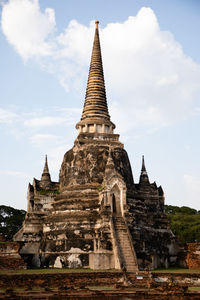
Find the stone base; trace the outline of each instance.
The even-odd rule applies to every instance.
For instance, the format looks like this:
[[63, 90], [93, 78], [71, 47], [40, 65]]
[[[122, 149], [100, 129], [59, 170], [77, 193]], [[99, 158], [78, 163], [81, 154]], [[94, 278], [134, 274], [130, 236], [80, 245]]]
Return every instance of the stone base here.
[[90, 254], [89, 255], [89, 265], [91, 269], [98, 269], [100, 270], [105, 269], [103, 270], [109, 269], [113, 269], [115, 268], [114, 255], [111, 253], [92, 253]]

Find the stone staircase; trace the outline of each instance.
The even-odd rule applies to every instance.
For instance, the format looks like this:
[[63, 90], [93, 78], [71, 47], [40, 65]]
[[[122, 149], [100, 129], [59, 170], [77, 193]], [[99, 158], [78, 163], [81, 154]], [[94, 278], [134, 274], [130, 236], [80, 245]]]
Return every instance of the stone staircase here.
[[115, 232], [115, 236], [116, 238], [120, 256], [121, 264], [125, 269], [128, 272], [137, 272], [138, 270], [137, 260], [133, 245], [132, 244], [132, 240], [129, 233], [128, 228], [123, 218], [124, 217], [117, 216], [113, 216], [113, 223]]

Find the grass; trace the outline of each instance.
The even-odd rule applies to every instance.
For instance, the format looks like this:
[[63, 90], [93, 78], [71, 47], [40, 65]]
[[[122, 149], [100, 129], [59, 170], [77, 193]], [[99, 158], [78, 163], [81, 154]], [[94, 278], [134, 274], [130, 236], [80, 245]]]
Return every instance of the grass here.
[[120, 271], [115, 269], [111, 270], [101, 270], [83, 269], [58, 269], [52, 268], [54, 269], [30, 269], [12, 270], [0, 270], [0, 274], [42, 274], [51, 273], [49, 274], [56, 273], [73, 273], [96, 272], [120, 272]]
[[14, 243], [12, 244], [17, 243], [11, 240], [9, 241], [0, 241], [0, 244], [9, 244]]
[[[0, 270], [0, 274], [44, 274], [49, 273], [47, 274], [58, 273], [71, 273], [98, 272], [122, 272], [119, 270], [114, 269], [108, 270], [102, 270], [82, 269], [72, 269], [64, 268], [62, 269], [51, 268], [47, 269], [31, 269], [11, 270]], [[176, 268], [171, 268], [167, 269], [157, 269], [150, 272], [155, 273], [183, 273], [187, 274], [200, 273], [200, 269], [194, 269]]]
[[115, 286], [111, 285], [109, 286], [88, 286], [87, 285], [88, 289], [93, 290], [114, 290], [117, 288]]
[[196, 291], [200, 292], [200, 287], [189, 287], [188, 290], [192, 292]]
[[196, 273], [200, 273], [200, 269], [194, 269], [178, 268], [169, 268], [167, 269], [157, 269], [150, 272], [155, 273], [185, 273], [189, 274]]

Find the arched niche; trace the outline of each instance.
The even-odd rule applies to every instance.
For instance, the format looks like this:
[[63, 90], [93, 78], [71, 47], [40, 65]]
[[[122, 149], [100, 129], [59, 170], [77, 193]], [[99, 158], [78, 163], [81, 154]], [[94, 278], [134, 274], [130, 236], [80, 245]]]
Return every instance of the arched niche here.
[[109, 201], [111, 208], [112, 214], [116, 216], [123, 216], [124, 214], [124, 208], [126, 205], [126, 186], [124, 182], [121, 179], [117, 178], [112, 178], [112, 179], [109, 183]]
[[119, 187], [115, 184], [111, 191], [111, 206], [113, 215], [120, 216], [122, 216], [121, 202], [120, 191]]

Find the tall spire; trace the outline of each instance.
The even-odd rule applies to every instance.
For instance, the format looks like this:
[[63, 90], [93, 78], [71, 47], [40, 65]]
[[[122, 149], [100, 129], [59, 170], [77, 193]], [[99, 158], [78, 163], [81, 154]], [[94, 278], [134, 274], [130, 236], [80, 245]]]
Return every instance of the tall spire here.
[[51, 177], [49, 171], [47, 158], [47, 154], [45, 157], [45, 162], [43, 172], [41, 178], [41, 182], [44, 183], [50, 183], [51, 181]]
[[145, 165], [144, 156], [143, 154], [142, 159], [142, 165], [140, 178], [139, 182], [140, 184], [143, 183], [149, 183], [149, 180]]
[[104, 81], [103, 65], [102, 64], [101, 50], [99, 36], [99, 31], [98, 27], [99, 21], [96, 21], [96, 26], [94, 38], [93, 47], [90, 66], [87, 86], [84, 106], [81, 120], [84, 120], [86, 118], [104, 118], [110, 121], [110, 116], [109, 116], [106, 97], [106, 93]]
[[104, 81], [104, 77], [102, 61], [98, 27], [99, 21], [96, 21], [96, 27], [95, 32], [92, 52], [89, 73], [87, 85], [84, 105], [81, 120], [75, 125], [79, 132], [78, 140], [82, 139], [83, 137], [89, 135], [95, 137], [95, 139], [100, 139], [108, 135], [112, 135], [115, 140], [118, 140], [118, 137], [113, 135], [113, 131], [115, 129], [115, 125], [110, 121], [106, 97], [106, 93]]

